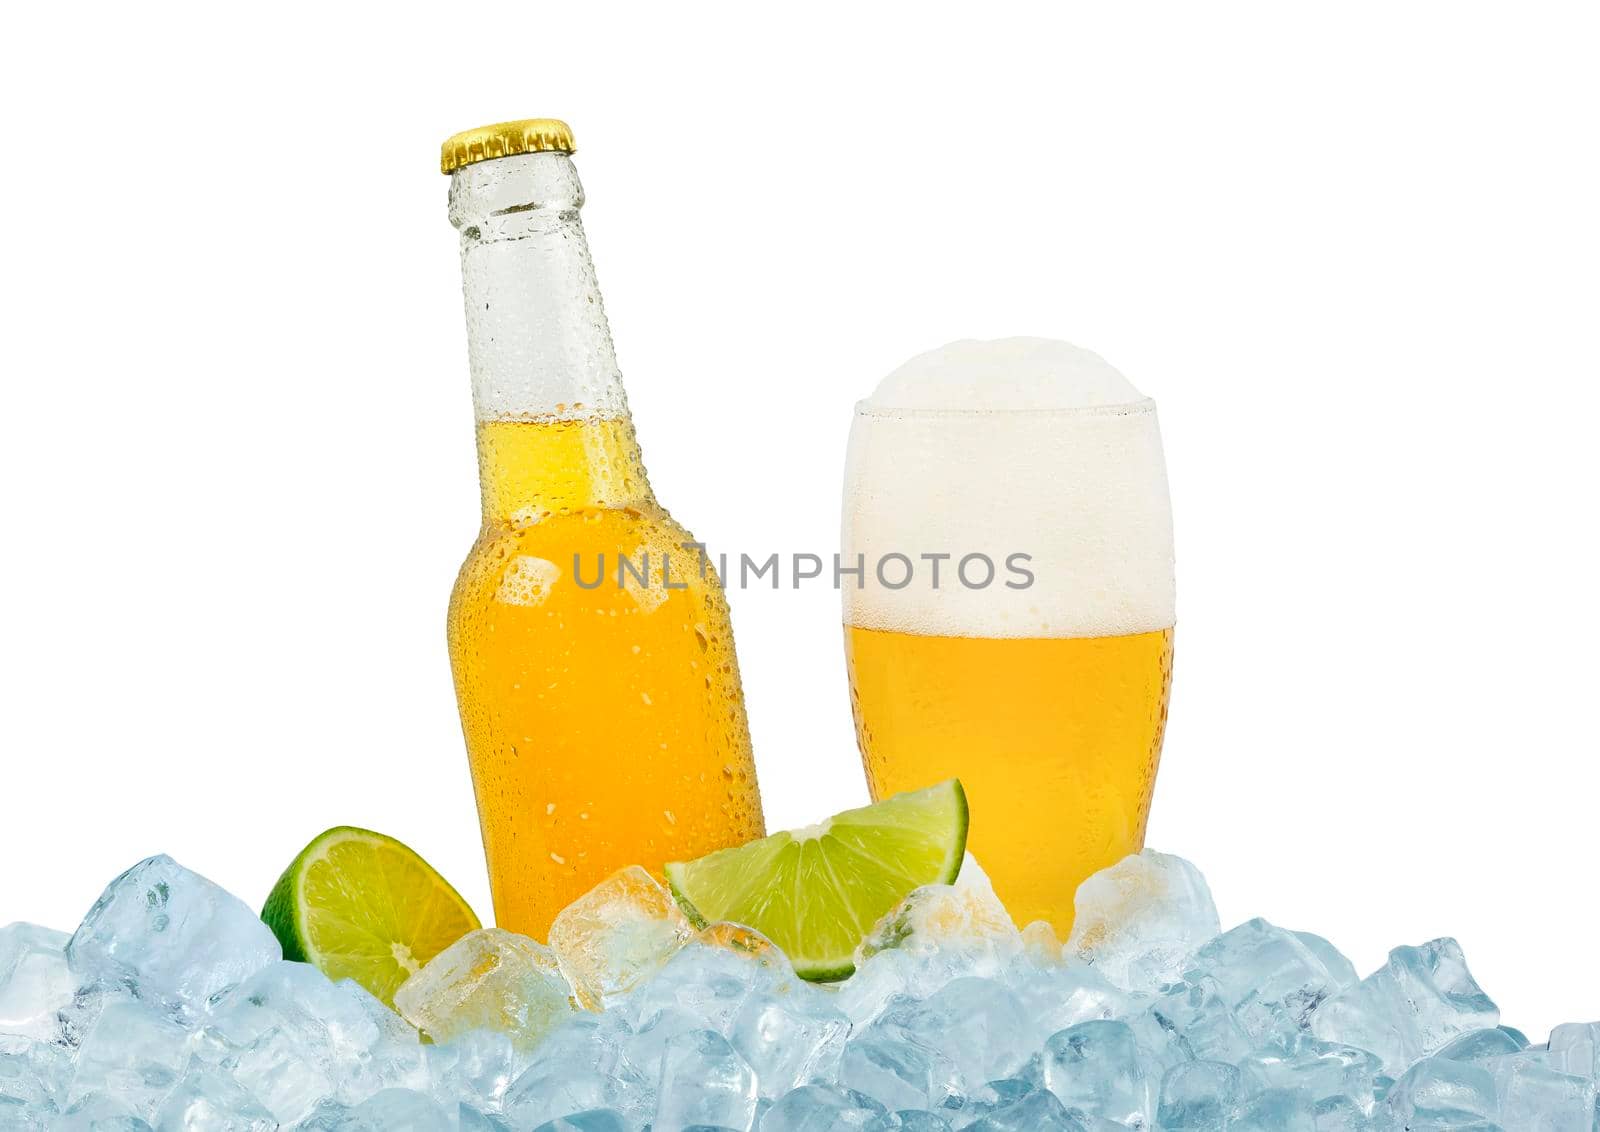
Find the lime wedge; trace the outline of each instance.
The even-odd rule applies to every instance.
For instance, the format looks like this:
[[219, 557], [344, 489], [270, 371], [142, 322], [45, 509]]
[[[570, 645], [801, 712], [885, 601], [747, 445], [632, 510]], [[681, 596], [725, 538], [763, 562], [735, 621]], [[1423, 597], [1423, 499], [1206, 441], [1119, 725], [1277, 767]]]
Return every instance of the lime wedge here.
[[968, 807], [960, 782], [953, 779], [923, 790], [899, 795], [871, 806], [843, 812], [813, 827], [781, 833], [688, 862], [669, 862], [664, 869], [675, 896], [691, 918], [702, 922], [729, 921], [757, 929], [789, 955], [798, 975], [811, 980], [839, 979], [854, 972], [854, 949], [877, 922], [916, 887], [954, 882], [962, 864], [968, 826]]
[[394, 992], [411, 974], [480, 923], [462, 897], [414, 851], [391, 837], [355, 827], [334, 827], [314, 838], [282, 874], [265, 903], [261, 916], [281, 942], [285, 958], [312, 963], [332, 979], [351, 978], [391, 1007]]

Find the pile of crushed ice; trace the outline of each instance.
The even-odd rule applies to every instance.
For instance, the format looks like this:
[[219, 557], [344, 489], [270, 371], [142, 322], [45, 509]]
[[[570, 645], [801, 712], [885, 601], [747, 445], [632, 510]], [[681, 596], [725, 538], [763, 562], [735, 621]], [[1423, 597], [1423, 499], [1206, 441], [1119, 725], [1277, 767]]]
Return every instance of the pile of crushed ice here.
[[0, 930], [0, 1129], [243, 1132], [281, 1128], [386, 1132], [498, 1129], [605, 1132], [731, 1129], [783, 1132], [878, 1130], [1260, 1132], [1461, 1131], [1596, 1132], [1600, 1023], [1560, 1027], [1538, 1047], [1500, 1021], [1451, 939], [1395, 949], [1386, 965], [1363, 980], [1327, 940], [1254, 919], [1223, 934], [1203, 878], [1182, 859], [1145, 852], [1095, 876], [1080, 890], [1074, 936], [1063, 947], [1041, 923], [1017, 930], [971, 861], [956, 886], [919, 889], [862, 946], [857, 974], [834, 988], [802, 983], [769, 941], [733, 924], [696, 931], [642, 870], [623, 871], [563, 913], [547, 946], [492, 928], [470, 934], [412, 977], [395, 997], [405, 1021], [357, 986], [281, 959], [278, 943], [245, 904], [166, 858], [152, 858], [117, 878], [72, 937], [22, 923]]

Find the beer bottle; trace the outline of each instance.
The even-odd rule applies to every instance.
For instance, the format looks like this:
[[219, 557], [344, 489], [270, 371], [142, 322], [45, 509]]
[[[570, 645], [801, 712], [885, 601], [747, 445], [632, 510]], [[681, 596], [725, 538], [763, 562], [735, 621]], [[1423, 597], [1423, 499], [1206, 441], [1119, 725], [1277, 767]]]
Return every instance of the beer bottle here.
[[688, 532], [657, 502], [643, 466], [580, 216], [584, 195], [572, 158], [573, 134], [559, 121], [535, 118], [455, 134], [443, 144], [441, 167], [450, 177], [449, 216], [459, 235], [482, 498], [482, 527], [454, 586], [447, 617], [450, 656], [499, 925], [543, 939], [555, 914], [617, 868], [638, 863], [649, 869], [763, 836], [764, 828], [727, 605], [718, 580]]

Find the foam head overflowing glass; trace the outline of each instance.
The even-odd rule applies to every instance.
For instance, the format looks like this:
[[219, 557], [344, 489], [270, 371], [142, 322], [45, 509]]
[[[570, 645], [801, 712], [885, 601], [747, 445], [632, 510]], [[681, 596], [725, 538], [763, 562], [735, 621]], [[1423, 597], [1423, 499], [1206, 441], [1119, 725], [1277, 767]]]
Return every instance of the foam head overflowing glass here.
[[1171, 675], [1174, 591], [1170, 503], [1155, 405], [1098, 356], [1065, 343], [1034, 339], [956, 343], [907, 362], [857, 407], [846, 464], [842, 566], [862, 568], [842, 581], [846, 650], [858, 742], [874, 800], [957, 776], [966, 788], [973, 812], [969, 843], [1016, 920], [1046, 919], [1064, 934], [1071, 926], [1075, 888], [1089, 875], [1141, 848], [1164, 734]]

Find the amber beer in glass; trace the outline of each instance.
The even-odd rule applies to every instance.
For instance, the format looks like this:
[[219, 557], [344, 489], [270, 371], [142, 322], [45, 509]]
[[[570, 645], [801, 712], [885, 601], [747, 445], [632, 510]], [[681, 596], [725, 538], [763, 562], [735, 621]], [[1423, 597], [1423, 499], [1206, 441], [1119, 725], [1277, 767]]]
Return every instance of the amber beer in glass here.
[[842, 580], [851, 701], [869, 787], [875, 800], [957, 776], [965, 786], [973, 813], [968, 842], [1018, 923], [1041, 918], [1068, 932], [1077, 885], [1090, 874], [1141, 848], [1164, 732], [1172, 666], [1173, 564], [1170, 507], [1155, 406], [1096, 356], [1061, 343], [1026, 340], [957, 343], [907, 364], [858, 407], [850, 439], [844, 502], [843, 563], [863, 570]]
[[499, 925], [543, 939], [556, 912], [618, 867], [693, 857], [764, 835], [764, 828], [727, 605], [718, 580], [688, 545], [693, 537], [657, 502], [643, 466], [579, 213], [583, 200], [568, 127], [554, 120], [530, 120], [471, 130], [444, 143], [442, 165], [451, 176], [449, 217], [459, 232], [482, 495], [482, 527], [453, 587], [448, 614], [449, 650]]

